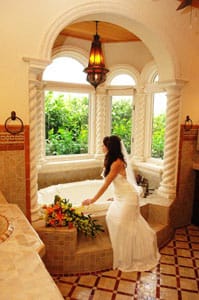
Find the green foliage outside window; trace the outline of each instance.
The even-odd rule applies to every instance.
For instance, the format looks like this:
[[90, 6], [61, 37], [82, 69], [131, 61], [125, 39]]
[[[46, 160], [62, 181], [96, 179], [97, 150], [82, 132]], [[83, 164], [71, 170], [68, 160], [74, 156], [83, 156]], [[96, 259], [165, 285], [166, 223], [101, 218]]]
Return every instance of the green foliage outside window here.
[[[57, 94], [51, 91], [47, 91], [45, 98], [45, 121], [46, 155], [55, 155], [78, 154], [88, 153], [88, 104], [89, 102], [87, 94], [83, 95], [58, 93]], [[112, 123], [111, 134], [115, 134], [121, 137], [129, 153], [131, 149], [132, 116], [132, 97], [112, 97]], [[164, 152], [165, 117], [164, 113], [153, 118], [152, 149], [152, 157], [157, 158], [163, 158]]]
[[46, 146], [46, 155], [54, 155], [75, 154], [88, 153], [88, 96], [86, 95], [82, 96], [82, 94], [79, 96], [75, 95], [67, 94], [67, 98], [64, 94], [55, 94], [50, 91], [46, 93], [45, 102], [45, 112]]
[[118, 135], [123, 141], [128, 152], [129, 154], [131, 150], [131, 141], [132, 121], [132, 97], [128, 97], [124, 96], [126, 97], [112, 97], [112, 127], [111, 134], [116, 135]]
[[152, 152], [151, 156], [154, 158], [162, 158], [163, 160], [164, 152], [164, 144], [165, 128], [166, 116], [165, 114], [161, 114], [153, 118], [153, 124], [152, 139], [152, 143], [151, 152]]

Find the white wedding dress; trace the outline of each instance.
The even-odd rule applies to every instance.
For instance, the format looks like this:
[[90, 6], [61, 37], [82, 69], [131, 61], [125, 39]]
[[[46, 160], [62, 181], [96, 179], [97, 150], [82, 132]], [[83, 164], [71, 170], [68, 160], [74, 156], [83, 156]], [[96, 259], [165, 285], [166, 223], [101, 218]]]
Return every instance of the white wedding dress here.
[[107, 212], [106, 220], [109, 232], [113, 250], [113, 269], [118, 269], [125, 272], [140, 271], [145, 271], [150, 270], [158, 264], [160, 257], [159, 251], [158, 251], [156, 234], [143, 217], [140, 212], [138, 194], [132, 185], [127, 180], [124, 176], [118, 174], [113, 182], [114, 194], [114, 199]]

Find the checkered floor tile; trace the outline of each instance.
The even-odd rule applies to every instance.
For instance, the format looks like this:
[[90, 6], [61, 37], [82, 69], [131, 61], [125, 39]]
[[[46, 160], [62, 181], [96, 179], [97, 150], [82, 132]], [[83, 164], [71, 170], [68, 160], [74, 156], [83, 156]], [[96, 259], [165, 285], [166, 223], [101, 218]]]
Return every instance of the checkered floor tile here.
[[131, 272], [127, 273], [116, 270], [108, 270], [103, 272], [70, 276], [57, 275], [53, 277], [64, 298], [68, 300], [96, 300], [100, 299], [107, 300], [175, 300], [199, 300], [199, 227], [190, 225], [176, 230], [174, 238], [165, 247], [160, 250], [161, 254], [161, 260], [157, 267], [149, 272]]

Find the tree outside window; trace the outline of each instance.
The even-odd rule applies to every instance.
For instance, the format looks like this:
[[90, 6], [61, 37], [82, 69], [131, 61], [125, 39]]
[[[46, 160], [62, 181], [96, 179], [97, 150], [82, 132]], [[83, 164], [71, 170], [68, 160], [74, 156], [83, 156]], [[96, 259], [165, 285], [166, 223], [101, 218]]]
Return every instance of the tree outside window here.
[[129, 154], [131, 150], [131, 142], [132, 122], [132, 105], [133, 97], [131, 96], [112, 96], [112, 111], [111, 134], [116, 135], [118, 135], [123, 141], [125, 145], [128, 152]]
[[153, 103], [153, 108], [152, 129], [152, 137], [151, 150], [151, 154], [152, 158], [159, 158], [163, 159], [164, 155], [164, 148], [165, 136], [166, 116], [166, 108], [167, 102], [166, 93], [156, 93], [154, 94]]
[[[48, 90], [45, 93], [45, 147], [47, 156], [54, 156], [72, 154], [81, 154], [88, 153], [88, 143], [89, 101], [89, 94], [76, 92], [67, 92], [67, 87], [64, 92], [57, 92], [59, 89], [59, 82], [86, 84], [87, 86], [86, 76], [83, 70], [83, 66], [80, 62], [73, 58], [68, 56], [56, 57], [49, 66], [48, 65], [43, 74], [43, 80], [50, 81], [56, 81], [56, 91]], [[62, 88], [63, 90], [63, 83]]]
[[[118, 135], [123, 141], [128, 152], [129, 154], [131, 151], [131, 147], [132, 125], [133, 127], [132, 120], [133, 97], [134, 96], [128, 95], [120, 95], [119, 92], [119, 88], [118, 90], [118, 95], [115, 95], [111, 97], [112, 102], [111, 121], [111, 134], [116, 135]], [[121, 87], [122, 86], [135, 86], [136, 82], [133, 77], [128, 74], [124, 73], [122, 73], [117, 75], [113, 78], [111, 82], [111, 86], [115, 86], [117, 90], [117, 86]]]
[[45, 129], [46, 137], [45, 135], [46, 147], [46, 155], [50, 156], [51, 155], [79, 154], [88, 153], [88, 119], [89, 103], [88, 94], [69, 93], [46, 91], [45, 98]]

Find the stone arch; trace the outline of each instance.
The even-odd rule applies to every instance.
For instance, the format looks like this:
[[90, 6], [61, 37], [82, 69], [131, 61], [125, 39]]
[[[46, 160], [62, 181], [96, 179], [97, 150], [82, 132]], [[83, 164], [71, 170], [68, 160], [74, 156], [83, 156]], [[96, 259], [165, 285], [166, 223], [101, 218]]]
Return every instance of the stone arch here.
[[[30, 76], [30, 124], [30, 144], [32, 148], [31, 153], [33, 153], [31, 159], [31, 191], [30, 195], [31, 199], [31, 212], [32, 220], [36, 220], [38, 209], [36, 201], [37, 181], [37, 171], [36, 158], [37, 154], [34, 150], [36, 143], [36, 135], [34, 123], [35, 115], [38, 115], [36, 111], [38, 99], [41, 95], [38, 79], [38, 75], [43, 71], [45, 66], [50, 62], [57, 49], [52, 50], [54, 42], [61, 30], [69, 24], [86, 20], [95, 20], [104, 21], [118, 25], [134, 33], [140, 38], [151, 53], [157, 66], [161, 82], [166, 84], [165, 88], [174, 87], [169, 90], [171, 97], [171, 103], [175, 104], [175, 120], [179, 109], [179, 98], [178, 87], [175, 92], [176, 78], [179, 78], [180, 70], [178, 60], [172, 46], [169, 36], [164, 35], [162, 39], [162, 32], [157, 28], [153, 27], [152, 23], [147, 21], [147, 10], [141, 11], [139, 3], [128, 3], [124, 4], [123, 0], [113, 1], [98, 0], [94, 1], [86, 0], [81, 5], [71, 4], [71, 8], [67, 9], [62, 15], [55, 18], [54, 22], [50, 25], [48, 30], [45, 34], [40, 45], [38, 55], [39, 60], [30, 60]], [[161, 194], [166, 195], [171, 194], [172, 199], [175, 187], [175, 179], [171, 178], [167, 174], [167, 170], [169, 173], [175, 173], [175, 166], [169, 166], [169, 160], [176, 160], [177, 147], [175, 143], [172, 148], [172, 155], [168, 154], [168, 166], [165, 166], [165, 174], [163, 183], [161, 186]], [[173, 131], [178, 127], [177, 122]], [[171, 109], [171, 116], [174, 115]], [[176, 133], [174, 133], [175, 137], [176, 142]], [[168, 192], [171, 188], [172, 192]]]
[[[152, 79], [154, 75], [154, 73], [158, 72], [157, 66], [154, 61], [150, 61], [149, 63], [145, 65], [141, 72], [141, 82], [146, 82], [151, 83]], [[159, 76], [159, 73], [158, 74]]]
[[139, 13], [140, 9], [136, 9], [136, 2], [134, 5], [132, 10], [131, 3], [124, 5], [122, 0], [121, 0], [116, 3], [111, 1], [102, 1], [88, 2], [81, 5], [75, 6], [63, 13], [63, 15], [58, 17], [51, 25], [48, 31], [45, 35], [41, 44], [39, 53], [40, 59], [50, 59], [52, 54], [51, 52], [54, 41], [63, 28], [71, 23], [76, 21], [91, 20], [96, 19], [109, 22], [123, 27], [137, 35], [147, 47], [153, 56], [158, 66], [161, 81], [175, 80], [179, 72], [178, 67], [177, 57], [176, 57], [170, 42], [168, 38], [161, 40], [161, 33], [157, 28], [154, 34], [154, 28], [150, 28], [149, 24], [145, 21], [142, 21], [141, 15]]
[[67, 45], [63, 45], [65, 46], [56, 47], [52, 52], [52, 57], [55, 58], [65, 55], [70, 56], [77, 60], [78, 61], [86, 67], [88, 62], [88, 56], [90, 54], [86, 52], [88, 51], [85, 51], [78, 47]]

